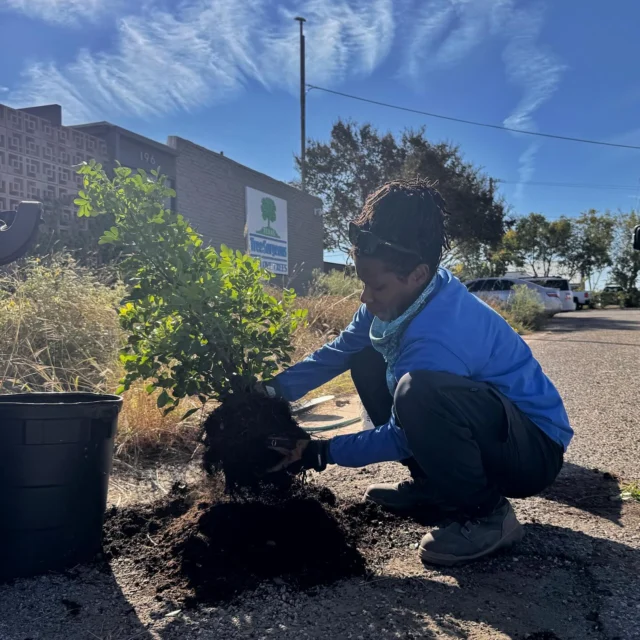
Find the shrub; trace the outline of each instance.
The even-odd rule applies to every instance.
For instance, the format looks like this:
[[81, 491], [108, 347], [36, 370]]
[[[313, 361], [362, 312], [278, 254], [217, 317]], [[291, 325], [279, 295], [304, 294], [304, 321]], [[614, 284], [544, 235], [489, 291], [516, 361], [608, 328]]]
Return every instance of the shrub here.
[[513, 295], [508, 306], [508, 310], [515, 322], [522, 325], [525, 329], [536, 330], [540, 329], [544, 325], [546, 318], [545, 308], [535, 292], [524, 285], [515, 286]]
[[521, 323], [517, 322], [509, 310], [505, 305], [494, 300], [486, 300], [485, 303], [504, 318], [514, 331], [521, 335], [529, 332]]
[[348, 269], [344, 273], [336, 270], [326, 273], [316, 269], [313, 274], [313, 278], [310, 290], [310, 296], [336, 296], [343, 297], [358, 294], [362, 291], [362, 285], [353, 271]]
[[514, 293], [508, 305], [494, 300], [487, 300], [487, 304], [500, 314], [518, 334], [523, 334], [533, 330], [538, 330], [542, 328], [546, 320], [546, 316], [544, 306], [540, 301], [535, 292], [523, 285], [515, 287]]
[[104, 282], [110, 274], [80, 267], [68, 256], [56, 255], [45, 260], [32, 258], [0, 278], [0, 388], [29, 391], [104, 390], [117, 373], [117, 352], [123, 342], [118, 320], [117, 307], [125, 292], [120, 284], [109, 285]]
[[618, 306], [621, 308], [633, 308], [640, 307], [640, 291], [636, 289], [629, 292], [621, 291], [604, 291], [593, 294], [592, 301], [598, 308], [605, 308], [609, 306]]
[[114, 215], [115, 224], [100, 238], [102, 244], [113, 244], [123, 253], [122, 272], [131, 289], [120, 311], [120, 321], [128, 337], [120, 358], [125, 368], [122, 390], [127, 390], [135, 381], [146, 380], [149, 394], [159, 389], [158, 406], [170, 412], [185, 396], [197, 396], [203, 404], [209, 399], [222, 399], [250, 388], [261, 377], [269, 377], [290, 360], [292, 334], [304, 319], [305, 311], [292, 309], [296, 294], [286, 289], [278, 301], [263, 286], [272, 276], [257, 260], [224, 247], [220, 252], [204, 246], [201, 238], [181, 216], [164, 207], [175, 192], [166, 186], [166, 178], [154, 171], [150, 177], [142, 169], [136, 172], [124, 167], [115, 167], [113, 179], [109, 179], [102, 167], [93, 161], [80, 169], [84, 188], [76, 201], [80, 216]]

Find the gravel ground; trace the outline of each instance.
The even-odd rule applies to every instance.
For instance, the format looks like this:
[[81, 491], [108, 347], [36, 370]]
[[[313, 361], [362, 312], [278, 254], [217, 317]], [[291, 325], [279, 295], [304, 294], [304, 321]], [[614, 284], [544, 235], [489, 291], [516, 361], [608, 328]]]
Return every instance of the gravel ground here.
[[[560, 479], [545, 495], [514, 504], [528, 534], [512, 553], [460, 569], [441, 571], [423, 569], [412, 543], [385, 549], [386, 562], [373, 580], [353, 579], [309, 593], [294, 593], [282, 584], [270, 583], [231, 606], [182, 612], [157, 598], [148, 581], [129, 560], [114, 562], [107, 572], [81, 566], [61, 575], [52, 575], [0, 587], [0, 640], [131, 640], [138, 638], [161, 640], [254, 638], [317, 639], [464, 638], [482, 640], [525, 638], [532, 640], [631, 640], [640, 639], [640, 503], [619, 501], [616, 475], [622, 482], [640, 479], [639, 445], [640, 419], [636, 404], [640, 354], [640, 311], [603, 310], [561, 315], [546, 331], [529, 337], [532, 349], [562, 393], [577, 434]], [[114, 502], [147, 501], [165, 493], [174, 477], [193, 481], [199, 474], [193, 462], [191, 467], [140, 471], [117, 465], [110, 501]], [[397, 465], [386, 464], [361, 470], [331, 469], [315, 478], [345, 500], [358, 499], [370, 482], [401, 479], [404, 470]], [[416, 524], [406, 524], [410, 538]], [[324, 413], [340, 413], [337, 406]], [[344, 411], [354, 411], [352, 402]]]

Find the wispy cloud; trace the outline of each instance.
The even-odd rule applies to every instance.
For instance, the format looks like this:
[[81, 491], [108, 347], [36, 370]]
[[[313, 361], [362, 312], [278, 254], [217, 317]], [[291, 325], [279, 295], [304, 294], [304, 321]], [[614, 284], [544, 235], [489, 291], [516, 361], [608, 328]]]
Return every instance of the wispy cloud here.
[[350, 75], [371, 73], [388, 54], [394, 39], [394, 22], [392, 0], [308, 0], [274, 15], [268, 0], [192, 0], [182, 4], [177, 13], [155, 10], [141, 15], [121, 17], [117, 26], [116, 46], [113, 52], [96, 54], [81, 50], [74, 62], [65, 66], [39, 62], [25, 69], [22, 88], [10, 94], [11, 102], [22, 105], [55, 100], [63, 104], [70, 119], [75, 121], [101, 114], [133, 113], [138, 115], [159, 114], [190, 109], [228, 99], [253, 81], [270, 88], [294, 88], [298, 77], [298, 38], [293, 16], [301, 14], [308, 18], [308, 80], [319, 84], [339, 81]]
[[[413, 81], [423, 78], [426, 72], [449, 67], [465, 59], [481, 46], [498, 40], [504, 42], [503, 61], [508, 81], [521, 90], [521, 98], [513, 111], [503, 122], [507, 126], [531, 131], [535, 130], [534, 114], [555, 92], [561, 80], [565, 67], [553, 53], [539, 41], [544, 15], [544, 5], [520, 5], [514, 0], [433, 0], [423, 4], [408, 29], [409, 36], [403, 71]], [[528, 145], [519, 158], [519, 180], [525, 182], [533, 177], [535, 158], [541, 144], [537, 141]], [[516, 196], [521, 195], [523, 187], [519, 186]]]
[[[514, 110], [504, 121], [505, 126], [531, 131], [536, 131], [536, 125], [532, 115], [556, 92], [566, 67], [553, 52], [539, 41], [539, 37], [543, 22], [543, 7], [539, 5], [518, 9], [508, 6], [501, 17], [503, 28], [511, 35], [503, 53], [503, 59], [508, 80], [522, 90], [522, 96]], [[521, 182], [528, 182], [533, 175], [535, 158], [541, 144], [537, 141], [529, 144], [519, 158], [519, 178]], [[519, 185], [516, 191], [516, 198], [522, 198], [523, 186]]]
[[[122, 16], [122, 4], [109, 51], [81, 50], [70, 64], [41, 59], [25, 66], [21, 81], [2, 98], [15, 106], [54, 102], [61, 103], [70, 122], [116, 117], [123, 114], [147, 117], [192, 110], [233, 98], [253, 83], [271, 90], [297, 91], [298, 76], [298, 33], [293, 19], [297, 14], [307, 17], [307, 81], [329, 87], [357, 76], [368, 77], [388, 58], [393, 46], [401, 52], [402, 73], [415, 81], [423, 80], [427, 71], [455, 66], [487, 43], [504, 43], [503, 61], [507, 79], [521, 90], [521, 99], [505, 121], [508, 126], [535, 130], [534, 114], [550, 98], [560, 82], [564, 68], [553, 53], [539, 43], [543, 16], [542, 5], [519, 5], [516, 0], [288, 0], [275, 9], [272, 0], [147, 0], [133, 12]], [[0, 0], [0, 8], [14, 9], [47, 20], [68, 24], [96, 18], [110, 4], [102, 0]], [[519, 159], [520, 181], [532, 179], [539, 141], [526, 147]]]
[[411, 22], [408, 28], [409, 38], [402, 72], [414, 79], [418, 78], [426, 71], [443, 68], [462, 61], [476, 48], [498, 32], [501, 26], [496, 18], [504, 6], [508, 4], [510, 0], [434, 0], [421, 4], [417, 16], [411, 16]]
[[563, 73], [566, 68], [550, 50], [538, 42], [543, 17], [541, 7], [531, 10], [522, 10], [514, 11], [506, 27], [514, 34], [504, 51], [503, 58], [508, 79], [523, 90], [523, 95], [516, 108], [504, 122], [507, 126], [534, 131], [535, 125], [531, 116], [539, 107], [551, 97], [557, 88]]
[[113, 9], [113, 2], [107, 2], [103, 0], [0, 0], [0, 9], [4, 8], [23, 13], [28, 16], [48, 22], [71, 26], [79, 24], [81, 20], [88, 20], [93, 21], [106, 12]]

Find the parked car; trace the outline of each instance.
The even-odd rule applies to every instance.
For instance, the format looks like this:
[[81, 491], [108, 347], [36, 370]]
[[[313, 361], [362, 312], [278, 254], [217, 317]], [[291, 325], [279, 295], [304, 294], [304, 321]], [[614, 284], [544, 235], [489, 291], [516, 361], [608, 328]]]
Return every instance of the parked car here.
[[530, 281], [513, 278], [503, 278], [486, 278], [474, 280], [464, 283], [469, 292], [486, 301], [492, 300], [498, 302], [508, 305], [514, 293], [515, 286], [525, 286], [536, 293], [541, 303], [544, 305], [545, 311], [550, 317], [563, 311], [559, 290], [546, 288]]
[[570, 284], [568, 279], [559, 277], [526, 277], [527, 281], [535, 283], [546, 288], [560, 289], [560, 297], [562, 304], [562, 309], [564, 312], [575, 311], [577, 307]]
[[609, 284], [604, 287], [603, 290], [604, 293], [618, 293], [623, 291], [623, 290], [622, 286], [614, 284]]
[[573, 294], [573, 298], [576, 305], [577, 310], [581, 310], [586, 306], [594, 309], [593, 297], [591, 292], [585, 290], [581, 290], [582, 286], [578, 284], [570, 284], [570, 287]]

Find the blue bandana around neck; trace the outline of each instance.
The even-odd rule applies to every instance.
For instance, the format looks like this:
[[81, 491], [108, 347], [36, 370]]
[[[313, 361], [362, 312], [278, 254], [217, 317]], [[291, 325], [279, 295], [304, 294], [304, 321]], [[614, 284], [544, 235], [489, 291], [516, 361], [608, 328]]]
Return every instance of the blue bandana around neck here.
[[386, 377], [387, 385], [391, 394], [395, 393], [396, 381], [394, 371], [399, 354], [400, 342], [403, 334], [410, 323], [425, 307], [429, 297], [435, 288], [438, 276], [437, 272], [431, 281], [420, 295], [404, 313], [393, 321], [385, 322], [374, 316], [370, 329], [370, 339], [373, 347], [382, 354], [387, 364]]

